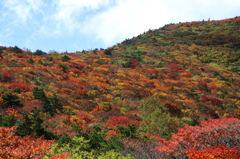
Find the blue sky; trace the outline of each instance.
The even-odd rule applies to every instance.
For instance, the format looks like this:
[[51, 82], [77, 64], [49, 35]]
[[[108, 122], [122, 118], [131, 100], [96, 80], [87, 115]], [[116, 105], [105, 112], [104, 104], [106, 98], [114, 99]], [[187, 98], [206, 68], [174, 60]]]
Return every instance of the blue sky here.
[[107, 48], [119, 43], [128, 38], [131, 38], [151, 29], [156, 29], [170, 23], [175, 23], [191, 21], [200, 21], [204, 19], [218, 20], [240, 16], [240, 0], [152, 0], [0, 0], [0, 46], [16, 46], [29, 49], [34, 52], [37, 49], [47, 52], [54, 50], [60, 52], [73, 52], [98, 48]]

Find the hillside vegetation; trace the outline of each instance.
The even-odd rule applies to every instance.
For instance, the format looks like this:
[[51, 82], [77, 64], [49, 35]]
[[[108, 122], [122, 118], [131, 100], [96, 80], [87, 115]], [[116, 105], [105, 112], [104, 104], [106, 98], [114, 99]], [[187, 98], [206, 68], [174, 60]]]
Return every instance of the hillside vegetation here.
[[[16, 47], [0, 47], [0, 146], [0, 158], [67, 158], [180, 158], [207, 159], [220, 157], [226, 159], [237, 159], [240, 154], [240, 90], [240, 16], [229, 19], [214, 21], [189, 22], [176, 24], [168, 24], [161, 28], [149, 31], [131, 39], [127, 39], [121, 43], [106, 49], [97, 49], [72, 53], [51, 51], [47, 54], [39, 49], [34, 52]], [[30, 149], [25, 150], [28, 145], [32, 145]]]

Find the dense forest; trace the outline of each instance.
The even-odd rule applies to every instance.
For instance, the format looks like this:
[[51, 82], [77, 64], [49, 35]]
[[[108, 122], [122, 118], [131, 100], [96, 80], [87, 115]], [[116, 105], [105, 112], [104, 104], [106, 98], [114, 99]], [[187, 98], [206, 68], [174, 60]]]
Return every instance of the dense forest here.
[[240, 155], [240, 16], [229, 19], [214, 21], [203, 21], [168, 24], [158, 29], [152, 30], [105, 49], [83, 50], [72, 53], [51, 51], [47, 53], [40, 50], [33, 52], [28, 49], [22, 49], [17, 46], [13, 47], [0, 46], [0, 159], [8, 158], [21, 159], [33, 158], [54, 159], [74, 159], [78, 158], [89, 159], [146, 159], [165, 158], [174, 159], [178, 158], [201, 159], [238, 159]]

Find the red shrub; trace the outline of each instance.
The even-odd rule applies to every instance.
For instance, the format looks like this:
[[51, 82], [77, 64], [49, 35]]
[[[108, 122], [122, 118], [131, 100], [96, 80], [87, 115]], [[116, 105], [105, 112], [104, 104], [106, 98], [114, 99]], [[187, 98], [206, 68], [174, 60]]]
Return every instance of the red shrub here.
[[0, 142], [1, 140], [0, 147], [0, 158], [3, 159], [13, 158], [16, 159], [35, 158], [41, 158], [47, 154], [51, 147], [51, 146], [54, 142], [55, 141], [47, 140], [43, 140], [42, 137], [36, 139], [31, 136], [26, 136], [22, 137], [16, 136], [14, 135], [17, 127], [15, 126], [10, 128], [0, 127]]
[[33, 65], [31, 64], [26, 62], [22, 62], [20, 61], [19, 60], [18, 65], [25, 67], [31, 67]]
[[114, 130], [108, 130], [108, 133], [107, 131], [105, 139], [107, 140], [114, 136], [122, 136], [119, 134]]
[[67, 153], [65, 154], [56, 154], [50, 157], [50, 159], [67, 159], [71, 154], [72, 153]]
[[91, 123], [94, 119], [94, 117], [87, 112], [85, 111], [80, 111], [76, 113], [76, 115], [78, 118], [77, 122], [80, 123], [81, 123], [84, 124], [82, 123], [86, 124]]
[[169, 74], [168, 77], [172, 78], [176, 78], [176, 76], [171, 74]]
[[206, 121], [201, 121], [200, 126], [186, 126], [183, 130], [183, 128], [178, 130], [178, 133], [174, 134], [172, 134], [172, 138], [168, 141], [165, 140], [167, 139], [159, 138], [159, 142], [163, 145], [161, 146], [157, 146], [156, 149], [159, 152], [170, 156], [175, 157], [179, 155], [186, 155], [186, 153], [188, 153], [190, 148], [196, 148], [200, 150], [206, 149], [210, 149], [214, 147], [218, 147], [220, 145], [218, 144], [223, 144], [228, 147], [230, 148], [234, 147], [239, 146], [240, 140], [240, 136], [239, 132], [240, 128], [240, 120], [236, 118], [225, 118], [221, 119], [213, 119]]
[[186, 150], [187, 156], [191, 159], [239, 159], [240, 155], [240, 153], [236, 147], [232, 148], [229, 148], [225, 146], [222, 144], [219, 145], [219, 146], [209, 149], [198, 150], [197, 148], [191, 148]]
[[0, 71], [0, 76], [1, 76], [2, 73], [2, 80], [1, 77], [0, 78], [1, 81], [4, 82], [8, 82], [12, 80], [10, 79], [12, 79], [10, 74], [4, 71]]
[[83, 72], [79, 69], [75, 68], [72, 68], [68, 71], [70, 72], [74, 72], [76, 74], [81, 74]]
[[99, 105], [95, 107], [95, 108], [91, 111], [95, 113], [98, 112], [105, 111], [109, 111], [113, 110], [113, 111], [121, 109], [119, 107], [113, 106], [103, 105]]
[[209, 100], [212, 104], [217, 105], [221, 103], [221, 100], [220, 100], [216, 98], [206, 97], [204, 97], [200, 100], [203, 102], [209, 102]]
[[128, 117], [120, 116], [116, 116], [112, 117], [112, 118], [107, 121], [109, 122], [107, 122], [110, 127], [112, 126], [114, 127], [118, 125], [126, 126], [130, 125], [134, 124], [133, 125], [137, 126], [139, 125], [139, 121], [130, 119], [126, 118]]
[[136, 64], [139, 63], [139, 60], [135, 59], [129, 59], [130, 64], [132, 68], [134, 68], [138, 65]]
[[31, 90], [33, 88], [30, 84], [18, 83], [11, 83], [11, 87], [13, 88], [17, 88], [21, 89], [21, 90], [26, 92]]

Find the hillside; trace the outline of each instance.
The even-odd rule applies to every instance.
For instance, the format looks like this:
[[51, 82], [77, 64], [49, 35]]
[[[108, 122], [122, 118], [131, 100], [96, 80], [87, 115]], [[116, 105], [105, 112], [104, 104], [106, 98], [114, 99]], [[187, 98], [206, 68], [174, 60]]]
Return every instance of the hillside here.
[[[125, 158], [121, 155], [131, 154], [134, 158], [169, 157], [175, 157], [179, 158], [185, 156], [191, 157], [191, 152], [198, 153], [205, 148], [215, 154], [215, 147], [221, 150], [228, 149], [223, 153], [239, 154], [239, 149], [234, 149], [240, 145], [239, 129], [240, 125], [240, 16], [235, 18], [216, 21], [189, 22], [176, 24], [168, 24], [161, 28], [149, 31], [131, 39], [127, 39], [121, 43], [107, 49], [97, 49], [72, 53], [59, 53], [52, 51], [47, 54], [38, 49], [34, 52], [16, 47], [0, 47], [0, 108], [1, 113], [0, 120], [0, 126], [5, 127], [19, 126], [14, 129], [16, 135], [24, 137], [31, 134], [37, 137], [45, 134], [43, 141], [53, 139], [58, 146], [66, 149], [66, 144], [71, 144], [72, 149], [47, 152], [42, 153], [49, 156], [60, 153], [74, 158], [74, 155], [96, 158], [100, 156], [115, 155]], [[185, 139], [189, 144], [182, 150], [175, 148], [173, 152], [168, 152], [169, 147], [173, 147], [168, 142], [176, 142], [176, 135], [182, 136], [186, 133], [191, 134], [194, 130], [200, 139], [205, 137], [204, 132], [213, 137], [210, 143], [199, 146], [197, 137], [192, 139]], [[218, 140], [214, 133], [219, 131], [222, 137]], [[77, 149], [82, 152], [74, 152], [73, 149]], [[196, 147], [200, 151], [191, 149]]]

